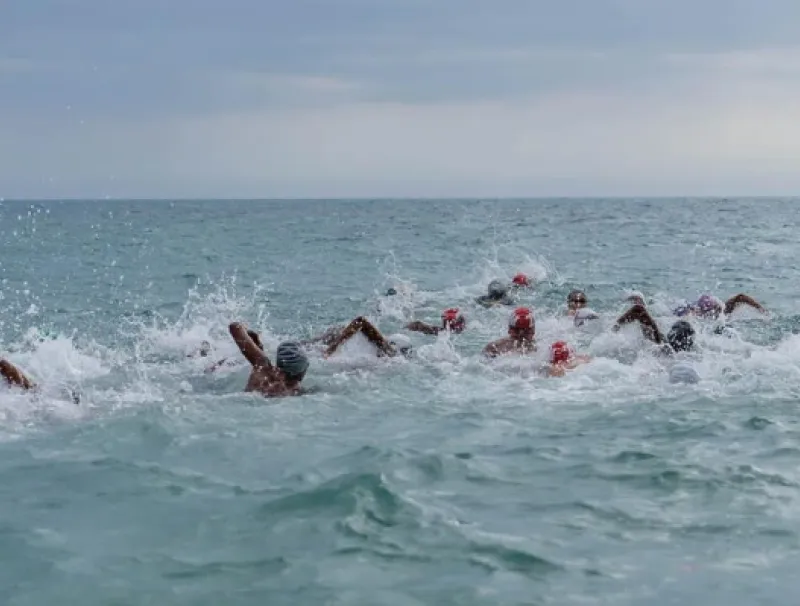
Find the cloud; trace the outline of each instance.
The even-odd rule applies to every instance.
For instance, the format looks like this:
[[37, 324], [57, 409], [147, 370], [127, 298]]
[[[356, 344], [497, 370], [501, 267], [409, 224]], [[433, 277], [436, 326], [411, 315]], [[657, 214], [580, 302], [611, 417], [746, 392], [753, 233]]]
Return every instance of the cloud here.
[[800, 18], [800, 5], [790, 0], [709, 0], [700, 4], [682, 0], [566, 0], [555, 2], [457, 0], [298, 0], [287, 2], [246, 0], [181, 2], [163, 1], [44, 0], [40, 3], [10, 2], [0, 17], [0, 167], [0, 196], [291, 196], [636, 194], [782, 192], [798, 189], [799, 134], [800, 50], [794, 25]]

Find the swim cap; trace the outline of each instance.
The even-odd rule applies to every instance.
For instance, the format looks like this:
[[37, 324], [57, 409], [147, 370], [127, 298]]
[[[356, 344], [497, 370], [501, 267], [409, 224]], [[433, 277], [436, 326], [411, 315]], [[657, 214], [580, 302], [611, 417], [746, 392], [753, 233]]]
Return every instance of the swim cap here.
[[294, 379], [301, 378], [308, 369], [309, 362], [307, 357], [298, 343], [294, 342], [283, 342], [278, 346], [276, 354], [276, 364], [279, 370], [283, 371], [287, 376]]
[[645, 305], [645, 300], [644, 295], [639, 291], [633, 290], [627, 292], [623, 300], [633, 303], [631, 304]]
[[576, 327], [583, 326], [586, 322], [590, 320], [599, 319], [599, 315], [595, 312], [589, 308], [581, 308], [575, 313], [574, 320], [574, 324]]
[[673, 325], [667, 336], [667, 340], [670, 346], [676, 351], [687, 351], [693, 348], [695, 331], [689, 322], [684, 320], [680, 320]]
[[391, 288], [391, 286], [386, 292], [385, 296], [392, 296], [397, 295], [397, 291], [395, 288]]
[[586, 295], [583, 291], [579, 290], [572, 290], [568, 295], [567, 299], [569, 303], [577, 302], [581, 302], [586, 303], [587, 299]]
[[720, 301], [711, 295], [705, 294], [696, 301], [695, 307], [703, 314], [719, 313], [722, 309], [722, 305]]
[[673, 314], [679, 317], [683, 317], [689, 314], [693, 310], [693, 306], [685, 302], [673, 310]]
[[448, 328], [453, 331], [458, 332], [462, 331], [465, 327], [465, 318], [460, 312], [458, 308], [450, 308], [443, 311], [441, 316], [443, 325], [444, 328]]
[[506, 295], [508, 291], [508, 287], [504, 283], [499, 280], [494, 280], [490, 282], [487, 289], [489, 297], [496, 298], [500, 298]]
[[395, 350], [405, 356], [410, 355], [413, 351], [413, 347], [411, 341], [407, 336], [397, 333], [399, 334], [394, 334], [388, 337], [387, 341]]
[[681, 362], [672, 366], [669, 371], [669, 379], [671, 383], [684, 383], [693, 384], [699, 382], [700, 377], [695, 368], [691, 365], [685, 362]]
[[535, 322], [533, 314], [530, 309], [523, 307], [519, 307], [512, 312], [509, 319], [509, 329], [526, 330], [535, 330]]
[[566, 362], [572, 357], [572, 353], [568, 344], [563, 341], [557, 341], [551, 345], [550, 360], [552, 364]]
[[513, 278], [512, 283], [518, 286], [530, 286], [530, 281], [527, 275], [523, 273], [517, 273]]

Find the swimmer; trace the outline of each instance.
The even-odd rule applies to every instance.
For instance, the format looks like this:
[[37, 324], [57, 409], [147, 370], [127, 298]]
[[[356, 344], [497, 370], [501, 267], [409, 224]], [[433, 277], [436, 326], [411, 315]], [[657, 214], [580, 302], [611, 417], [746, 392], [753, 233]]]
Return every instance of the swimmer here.
[[533, 282], [526, 274], [522, 273], [517, 273], [512, 280], [512, 288], [517, 289], [533, 288]]
[[305, 375], [309, 365], [308, 359], [298, 344], [294, 342], [283, 342], [278, 346], [276, 354], [276, 363], [275, 367], [242, 323], [232, 323], [229, 327], [230, 333], [243, 355], [253, 367], [244, 391], [250, 392], [256, 392], [266, 397], [276, 397], [300, 395], [302, 393], [300, 385]]
[[565, 377], [566, 371], [576, 369], [579, 365], [591, 362], [591, 356], [580, 354], [576, 354], [565, 341], [557, 341], [551, 345], [549, 365], [545, 368], [549, 377]]
[[323, 357], [329, 357], [346, 341], [359, 332], [378, 348], [378, 357], [393, 357], [401, 354], [407, 357], [412, 355], [413, 349], [410, 339], [403, 334], [396, 334], [386, 338], [380, 332], [370, 321], [361, 316], [356, 318], [346, 327], [337, 336], [330, 344]]
[[575, 316], [578, 310], [587, 307], [588, 301], [586, 294], [582, 291], [577, 289], [570, 292], [567, 297], [567, 316]]
[[532, 311], [525, 307], [519, 307], [511, 314], [508, 324], [508, 337], [502, 338], [486, 345], [483, 354], [489, 357], [495, 357], [499, 355], [511, 353], [527, 354], [536, 351], [535, 338], [535, 321]]
[[18, 387], [26, 391], [36, 390], [37, 387], [24, 373], [11, 363], [4, 359], [0, 359], [0, 374], [6, 381], [9, 386]]
[[[635, 305], [620, 317], [613, 330], [618, 330], [621, 325], [636, 321], [640, 322], [643, 334], [646, 338], [661, 346], [659, 353], [664, 356], [674, 357], [678, 354], [694, 351], [694, 341], [695, 331], [689, 322], [685, 320], [679, 320], [673, 324], [665, 338], [652, 318], [643, 306]], [[679, 359], [667, 364], [669, 380], [672, 383], [680, 383], [693, 384], [700, 382], [700, 375], [692, 364], [685, 359]]]
[[728, 299], [724, 304], [717, 298], [708, 294], [701, 295], [696, 302], [692, 303], [684, 304], [673, 310], [673, 314], [679, 317], [691, 315], [707, 319], [716, 319], [721, 315], [729, 316], [738, 307], [742, 305], [746, 305], [766, 314], [766, 309], [758, 302], [748, 295], [741, 293]]
[[187, 357], [191, 358], [202, 357], [208, 357], [213, 350], [213, 347], [209, 341], [205, 340], [201, 342], [201, 343], [199, 348], [194, 352], [187, 355]]
[[499, 280], [494, 280], [487, 286], [487, 294], [475, 299], [477, 303], [487, 308], [498, 305], [512, 306], [515, 302], [508, 296], [509, 287]]
[[690, 351], [694, 350], [694, 340], [695, 332], [693, 327], [686, 320], [680, 320], [674, 323], [665, 338], [657, 325], [644, 306], [640, 305], [634, 305], [617, 320], [613, 330], [618, 331], [622, 325], [634, 322], [639, 322], [645, 338], [662, 347], [661, 352], [667, 355], [678, 352]]
[[412, 322], [406, 325], [405, 329], [430, 335], [437, 335], [443, 331], [450, 331], [454, 333], [461, 333], [466, 327], [466, 321], [463, 315], [458, 308], [450, 308], [443, 311], [441, 317], [442, 322], [441, 326], [436, 326], [419, 321]]
[[[24, 391], [31, 392], [38, 392], [40, 387], [32, 381], [19, 369], [11, 363], [4, 359], [0, 359], [0, 374], [5, 380], [10, 387], [17, 387]], [[81, 396], [80, 391], [76, 388], [65, 387], [64, 390], [66, 395], [71, 399], [74, 404], [80, 404], [81, 400]]]
[[[232, 366], [236, 365], [236, 361], [224, 358], [204, 370], [206, 374], [213, 372], [224, 365]], [[263, 350], [263, 346], [258, 333], [252, 330], [247, 330], [247, 333], [259, 349]], [[200, 356], [207, 357], [208, 353], [204, 354], [202, 352], [202, 344]], [[205, 341], [202, 343], [206, 344], [209, 342]], [[209, 353], [211, 347], [209, 343]]]

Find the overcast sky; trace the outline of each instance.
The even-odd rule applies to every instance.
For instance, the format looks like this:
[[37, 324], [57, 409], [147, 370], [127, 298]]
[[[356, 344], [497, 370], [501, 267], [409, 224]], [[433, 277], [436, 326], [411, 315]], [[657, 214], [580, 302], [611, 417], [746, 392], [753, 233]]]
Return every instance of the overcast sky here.
[[793, 0], [0, 0], [0, 197], [324, 197], [793, 194], [800, 190], [800, 2]]

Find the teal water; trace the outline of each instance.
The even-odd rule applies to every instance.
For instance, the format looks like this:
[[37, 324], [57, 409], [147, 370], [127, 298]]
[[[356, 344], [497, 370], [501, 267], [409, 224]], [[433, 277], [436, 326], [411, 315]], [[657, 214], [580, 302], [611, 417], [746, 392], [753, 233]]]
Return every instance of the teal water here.
[[[788, 604], [799, 585], [793, 566], [800, 555], [800, 364], [797, 200], [674, 200], [186, 202], [0, 202], [0, 355], [19, 365], [44, 387], [36, 398], [0, 387], [0, 600], [5, 605], [430, 604]], [[205, 375], [210, 360], [186, 357], [206, 338], [215, 345], [215, 357], [239, 355], [227, 334], [227, 323], [242, 319], [261, 332], [270, 351], [285, 337], [303, 337], [365, 313], [386, 333], [398, 332], [409, 318], [436, 321], [441, 310], [455, 304], [467, 312], [469, 331], [453, 338], [413, 335], [417, 359], [375, 362], [358, 342], [330, 361], [314, 356], [306, 382], [313, 392], [301, 398], [268, 401], [241, 392], [248, 374], [245, 362]], [[699, 385], [671, 385], [658, 361], [641, 348], [636, 332], [578, 331], [560, 315], [567, 291], [584, 287], [605, 328], [624, 309], [623, 290], [635, 287], [648, 295], [663, 327], [672, 303], [708, 291], [723, 297], [750, 292], [772, 312], [768, 319], [744, 312], [724, 336], [699, 323]], [[566, 338], [596, 359], [562, 380], [541, 378], [533, 370], [540, 360], [482, 361], [479, 349], [505, 332], [507, 310], [477, 308], [472, 302], [492, 278], [508, 279], [520, 270], [538, 278], [537, 288], [520, 299], [535, 310], [540, 342]], [[84, 400], [76, 406], [64, 395], [67, 386], [80, 388]], [[397, 298], [380, 297], [389, 285], [401, 290]]]

